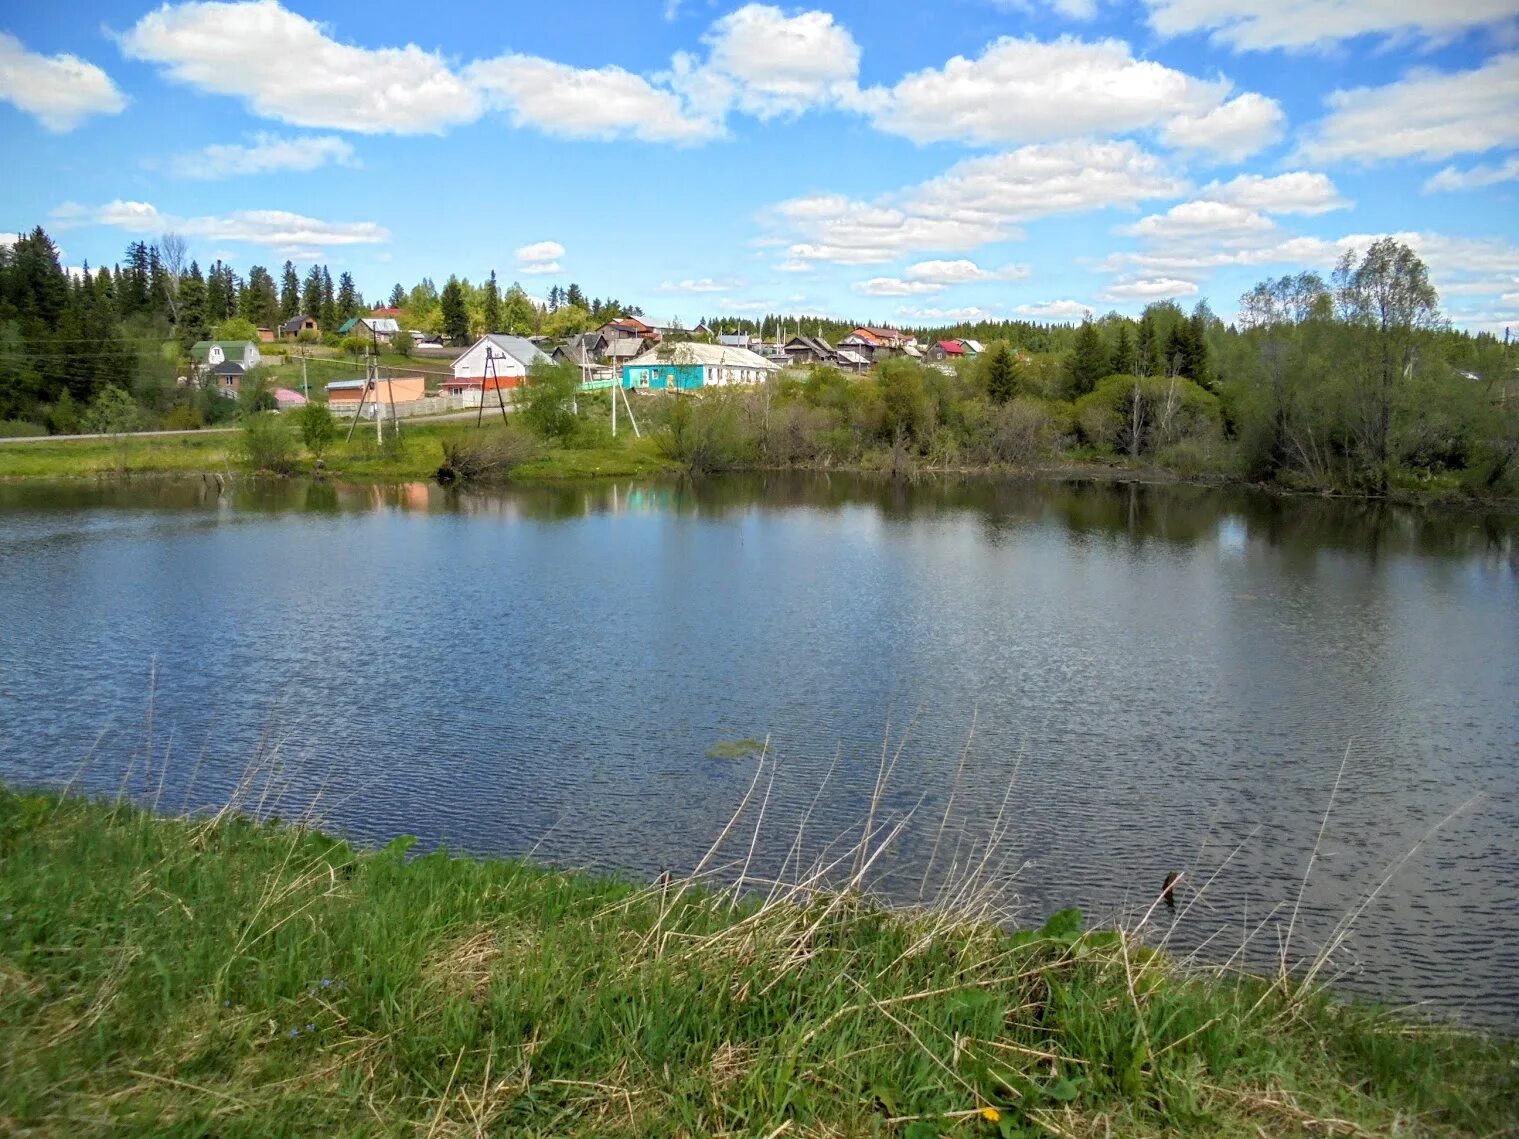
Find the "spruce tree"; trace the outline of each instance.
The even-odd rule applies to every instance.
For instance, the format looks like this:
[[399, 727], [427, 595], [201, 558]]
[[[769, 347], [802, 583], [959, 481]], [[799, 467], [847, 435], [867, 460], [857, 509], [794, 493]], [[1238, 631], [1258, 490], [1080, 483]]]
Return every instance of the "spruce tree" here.
[[336, 304], [340, 320], [346, 320], [359, 314], [361, 305], [351, 273], [346, 271], [340, 275]]
[[298, 315], [301, 306], [300, 283], [292, 262], [287, 260], [283, 266], [280, 296], [280, 313], [281, 321], [288, 321]]
[[1111, 374], [1130, 375], [1138, 375], [1138, 360], [1133, 341], [1129, 334], [1127, 321], [1120, 323], [1114, 347], [1111, 369]]
[[320, 267], [313, 265], [305, 276], [302, 288], [300, 308], [301, 314], [319, 321], [324, 331], [336, 332], [336, 328], [327, 328], [326, 324], [321, 322], [322, 298], [322, 272]]
[[484, 289], [483, 314], [486, 333], [492, 333], [503, 331], [501, 298], [495, 270], [492, 270]]
[[1001, 404], [1006, 403], [1017, 394], [1017, 366], [1011, 351], [1006, 343], [998, 342], [987, 355], [985, 362], [985, 379], [988, 396], [994, 403]]
[[400, 308], [405, 306], [407, 299], [405, 292], [400, 284], [396, 283], [391, 292], [388, 301], [388, 307], [395, 308]]
[[1085, 320], [1077, 332], [1075, 344], [1067, 360], [1067, 371], [1070, 393], [1073, 399], [1092, 391], [1100, 380], [1109, 374], [1111, 356], [1096, 325], [1090, 320]]
[[321, 269], [321, 316], [320, 321], [323, 327], [335, 329], [341, 322], [338, 318], [338, 314], [333, 281], [325, 264]]
[[456, 276], [451, 276], [442, 291], [440, 298], [440, 304], [444, 336], [457, 345], [467, 341], [469, 336], [469, 320], [463, 288]]

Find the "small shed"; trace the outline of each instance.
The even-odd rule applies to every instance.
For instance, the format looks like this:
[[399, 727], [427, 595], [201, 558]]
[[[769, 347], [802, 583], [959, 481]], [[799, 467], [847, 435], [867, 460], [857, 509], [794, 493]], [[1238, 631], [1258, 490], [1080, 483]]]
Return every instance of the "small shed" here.
[[393, 400], [396, 405], [422, 399], [425, 394], [425, 379], [420, 376], [383, 378], [372, 381], [361, 378], [331, 382], [325, 385], [329, 404], [335, 409], [355, 409], [361, 402], [388, 405]]

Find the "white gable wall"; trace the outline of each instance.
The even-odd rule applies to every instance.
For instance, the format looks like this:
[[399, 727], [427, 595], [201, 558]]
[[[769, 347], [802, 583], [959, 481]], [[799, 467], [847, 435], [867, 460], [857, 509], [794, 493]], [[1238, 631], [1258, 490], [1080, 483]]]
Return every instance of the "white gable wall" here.
[[454, 379], [483, 379], [487, 373], [486, 349], [489, 345], [493, 356], [494, 374], [501, 377], [525, 377], [526, 369], [522, 364], [499, 347], [483, 339], [457, 359], [452, 366]]

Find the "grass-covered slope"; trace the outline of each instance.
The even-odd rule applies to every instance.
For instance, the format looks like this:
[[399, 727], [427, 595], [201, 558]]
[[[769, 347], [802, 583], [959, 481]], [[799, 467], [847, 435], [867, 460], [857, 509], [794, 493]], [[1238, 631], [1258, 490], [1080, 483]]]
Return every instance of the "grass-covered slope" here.
[[1511, 1044], [1413, 1025], [1244, 977], [1184, 974], [1125, 934], [1081, 932], [1074, 912], [1054, 916], [1042, 931], [1016, 934], [937, 912], [887, 912], [849, 894], [778, 892], [745, 900], [676, 882], [636, 886], [513, 863], [360, 851], [315, 832], [227, 815], [215, 820], [165, 819], [122, 806], [0, 791], [0, 1131], [10, 1134], [673, 1136], [1492, 1134], [1519, 1122], [1519, 1051]]

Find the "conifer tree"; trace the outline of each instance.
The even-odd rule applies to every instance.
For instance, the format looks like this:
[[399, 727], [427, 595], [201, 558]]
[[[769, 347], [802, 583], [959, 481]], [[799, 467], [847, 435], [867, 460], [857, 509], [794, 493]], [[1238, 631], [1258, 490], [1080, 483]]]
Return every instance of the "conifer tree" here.
[[321, 268], [321, 296], [320, 300], [321, 314], [320, 322], [324, 328], [330, 328], [335, 329], [341, 322], [338, 318], [337, 307], [333, 282], [327, 267], [324, 264]]
[[985, 362], [985, 379], [988, 396], [994, 403], [1001, 404], [1006, 403], [1016, 395], [1018, 378], [1016, 362], [1011, 351], [1005, 342], [998, 342], [987, 355]]
[[287, 260], [283, 266], [280, 294], [280, 321], [287, 321], [298, 315], [301, 306], [300, 283], [292, 262]]
[[486, 333], [503, 332], [503, 317], [500, 293], [495, 270], [493, 269], [484, 288], [483, 315]]
[[339, 320], [346, 320], [359, 314], [361, 307], [361, 300], [357, 292], [351, 273], [346, 271], [341, 274], [339, 280], [336, 303]]
[[1135, 347], [1129, 333], [1127, 321], [1122, 321], [1119, 326], [1114, 348], [1110, 374], [1131, 375], [1138, 375], [1138, 359]]
[[1077, 333], [1075, 344], [1067, 360], [1067, 372], [1070, 394], [1074, 398], [1092, 391], [1100, 380], [1109, 374], [1111, 356], [1096, 325], [1089, 319], [1083, 322]]

